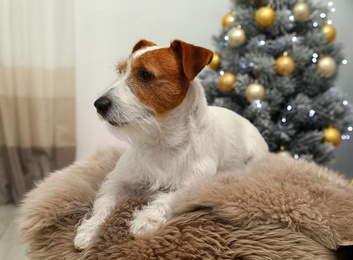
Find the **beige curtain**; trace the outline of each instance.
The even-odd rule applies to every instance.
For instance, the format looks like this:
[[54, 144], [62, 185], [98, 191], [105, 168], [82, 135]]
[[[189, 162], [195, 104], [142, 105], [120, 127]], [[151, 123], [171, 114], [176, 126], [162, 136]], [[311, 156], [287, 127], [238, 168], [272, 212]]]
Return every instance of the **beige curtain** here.
[[12, 201], [16, 203], [21, 199], [24, 193], [33, 187], [34, 183], [55, 169], [63, 167], [74, 160], [75, 152], [75, 120], [74, 85], [74, 51], [73, 0], [0, 0], [0, 204]]

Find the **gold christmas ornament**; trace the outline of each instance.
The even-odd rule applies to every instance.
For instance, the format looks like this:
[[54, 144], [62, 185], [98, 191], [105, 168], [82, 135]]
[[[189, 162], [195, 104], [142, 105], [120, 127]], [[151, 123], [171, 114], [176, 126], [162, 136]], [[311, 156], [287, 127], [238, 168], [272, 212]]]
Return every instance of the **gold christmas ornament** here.
[[336, 30], [334, 26], [328, 24], [324, 24], [322, 27], [322, 31], [326, 36], [326, 42], [329, 43], [333, 41], [336, 37]]
[[329, 142], [333, 145], [336, 146], [340, 144], [341, 140], [341, 132], [337, 129], [332, 126], [327, 127], [329, 128], [324, 129], [324, 140], [325, 142]]
[[276, 59], [275, 68], [276, 68], [276, 72], [277, 74], [282, 76], [291, 74], [295, 69], [295, 61], [289, 56], [287, 52], [285, 52], [284, 55]]
[[223, 92], [229, 92], [233, 90], [233, 86], [236, 81], [236, 76], [233, 74], [229, 72], [225, 72], [224, 74], [219, 77], [218, 81], [218, 85], [219, 89]]
[[282, 156], [291, 157], [292, 157], [292, 154], [287, 150], [285, 150], [284, 146], [281, 146], [280, 149], [281, 150], [276, 153], [280, 155]]
[[308, 20], [310, 16], [310, 9], [309, 5], [305, 2], [304, 1], [300, 1], [293, 6], [291, 10], [294, 17], [296, 21], [300, 22], [304, 22]]
[[222, 19], [221, 24], [223, 29], [224, 29], [230, 25], [234, 20], [234, 17], [235, 13], [233, 10], [233, 12], [226, 14]]
[[214, 52], [213, 55], [212, 59], [209, 65], [208, 64], [209, 68], [211, 68], [213, 70], [218, 70], [219, 68], [221, 59], [219, 54], [216, 52]]
[[266, 95], [266, 91], [264, 86], [255, 81], [255, 82], [247, 86], [246, 90], [245, 91], [245, 95], [246, 97], [249, 102], [253, 102], [255, 100], [262, 100], [264, 99]]
[[238, 47], [244, 44], [246, 40], [246, 35], [244, 30], [239, 26], [236, 27], [231, 29], [230, 29], [227, 34], [228, 38], [228, 42], [230, 46], [234, 47]]
[[268, 27], [272, 25], [275, 20], [276, 16], [276, 14], [274, 10], [269, 6], [265, 6], [258, 9], [255, 14], [255, 20], [259, 26], [264, 27]]
[[335, 60], [331, 57], [327, 56], [324, 57], [319, 59], [318, 63], [317, 64], [317, 70], [320, 75], [324, 77], [330, 77], [335, 73], [337, 69], [337, 65]]

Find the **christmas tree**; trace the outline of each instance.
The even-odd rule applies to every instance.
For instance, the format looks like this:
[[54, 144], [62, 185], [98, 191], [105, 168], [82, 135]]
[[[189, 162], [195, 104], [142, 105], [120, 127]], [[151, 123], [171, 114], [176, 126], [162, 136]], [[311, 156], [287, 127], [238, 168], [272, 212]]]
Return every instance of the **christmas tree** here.
[[347, 62], [341, 54], [341, 47], [335, 42], [336, 30], [328, 16], [333, 3], [328, 6], [320, 6], [307, 0], [233, 0], [233, 9], [222, 18], [222, 30], [219, 35], [214, 37], [216, 47], [211, 65], [200, 75], [209, 104], [226, 107], [249, 119], [259, 130], [268, 144], [271, 151], [299, 158], [304, 158], [322, 164], [329, 164], [334, 158], [333, 150], [342, 140], [350, 138], [349, 134], [353, 129], [353, 112], [349, 103], [334, 85], [339, 65]]

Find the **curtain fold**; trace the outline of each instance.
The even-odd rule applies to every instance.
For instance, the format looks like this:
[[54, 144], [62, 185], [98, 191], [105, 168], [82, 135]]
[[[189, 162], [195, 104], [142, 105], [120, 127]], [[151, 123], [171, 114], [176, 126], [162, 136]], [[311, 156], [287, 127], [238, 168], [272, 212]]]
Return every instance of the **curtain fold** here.
[[69, 0], [0, 0], [0, 203], [13, 202], [18, 203], [25, 192], [32, 188], [35, 182], [41, 179], [50, 172], [67, 165], [75, 159], [75, 89], [74, 50], [73, 1]]

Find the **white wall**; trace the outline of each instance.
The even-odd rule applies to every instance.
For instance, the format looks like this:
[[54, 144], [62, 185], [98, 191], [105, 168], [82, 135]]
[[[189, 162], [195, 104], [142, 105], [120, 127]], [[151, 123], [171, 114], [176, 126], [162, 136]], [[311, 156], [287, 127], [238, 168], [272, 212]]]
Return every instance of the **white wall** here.
[[[347, 94], [347, 99], [353, 106], [353, 50], [352, 46], [353, 38], [353, 29], [351, 25], [353, 8], [353, 1], [342, 1], [337, 0], [332, 2], [334, 2], [335, 12], [330, 14], [332, 18], [333, 24], [337, 30], [337, 35], [336, 42], [343, 44], [343, 53], [348, 61], [348, 64], [340, 67], [339, 74], [336, 84], [343, 92]], [[340, 144], [336, 150], [336, 160], [333, 168], [351, 178], [353, 178], [353, 132], [349, 141], [345, 141]], [[325, 2], [329, 2], [329, 0], [325, 0]]]
[[[93, 105], [94, 101], [114, 79], [114, 66], [120, 57], [125, 57], [130, 53], [133, 46], [139, 39], [144, 38], [155, 42], [160, 45], [168, 45], [170, 41], [176, 38], [213, 49], [211, 37], [221, 31], [220, 22], [223, 16], [230, 11], [231, 2], [227, 0], [154, 0], [147, 1], [135, 0], [75, 0], [76, 59], [77, 107], [77, 140], [78, 144], [77, 155], [78, 159], [85, 157], [95, 151], [98, 147], [116, 143], [116, 139], [111, 136], [97, 116]], [[331, 15], [338, 32], [338, 41], [343, 42], [349, 63], [341, 69], [340, 77], [337, 83], [348, 94], [348, 99], [353, 101], [353, 90], [351, 86], [353, 57], [351, 46], [353, 35], [350, 24], [346, 22], [350, 17], [353, 10], [353, 1], [335, 1], [337, 12]], [[350, 168], [353, 151], [352, 142], [346, 142], [338, 148], [338, 158], [336, 168], [348, 174]]]

